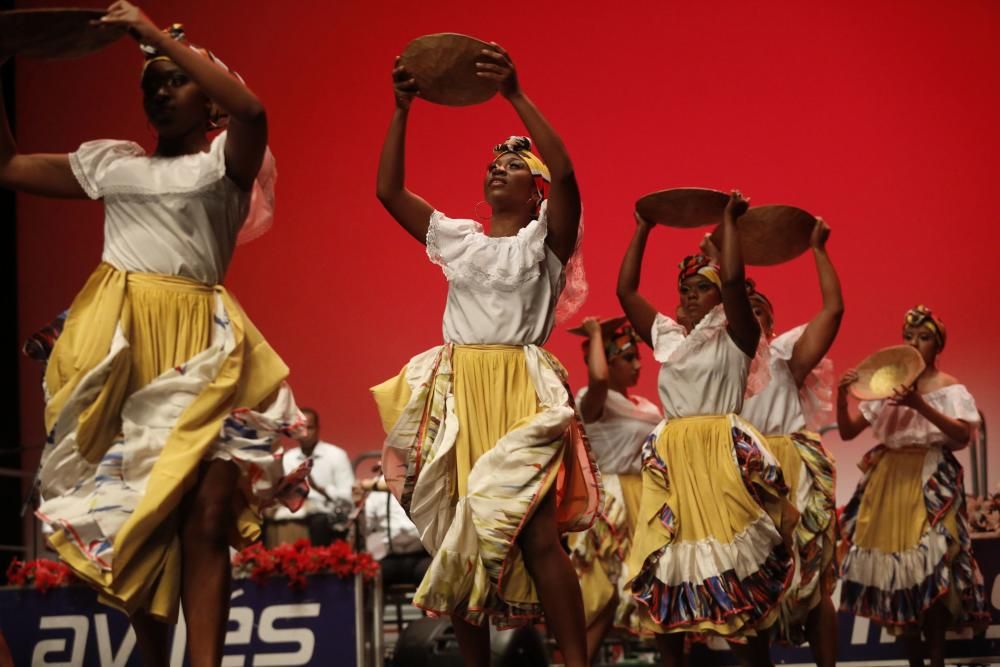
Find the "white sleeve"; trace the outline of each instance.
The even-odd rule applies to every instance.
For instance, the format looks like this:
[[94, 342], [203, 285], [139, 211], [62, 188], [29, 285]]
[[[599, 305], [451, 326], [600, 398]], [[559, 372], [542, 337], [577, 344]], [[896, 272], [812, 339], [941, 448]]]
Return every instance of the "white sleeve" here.
[[145, 155], [144, 150], [137, 144], [131, 141], [111, 140], [96, 140], [83, 143], [75, 152], [69, 154], [69, 160], [72, 171], [85, 193], [92, 199], [100, 199], [103, 195], [102, 182], [110, 167], [118, 160], [124, 157], [135, 157]]
[[944, 397], [939, 411], [952, 418], [964, 421], [975, 427], [980, 424], [981, 418], [974, 398], [964, 385], [957, 384], [947, 387], [943, 393]]
[[345, 451], [339, 450], [337, 453], [337, 458], [334, 463], [332, 472], [333, 476], [333, 489], [330, 495], [334, 495], [347, 498], [352, 500], [352, 489], [355, 479], [350, 459]]
[[293, 455], [293, 450], [289, 449], [282, 450], [281, 460], [284, 473], [286, 476], [291, 474], [298, 466], [301, 462], [298, 456]]
[[482, 231], [482, 226], [474, 220], [449, 218], [439, 211], [435, 210], [431, 215], [426, 238], [426, 252], [431, 261], [443, 267], [447, 267], [464, 254], [468, 248], [470, 235]]
[[662, 363], [666, 362], [674, 351], [683, 341], [686, 335], [684, 328], [671, 318], [661, 313], [657, 313], [651, 331], [654, 357], [657, 361]]
[[873, 426], [887, 403], [885, 399], [881, 399], [879, 400], [872, 400], [860, 401], [858, 405], [859, 410], [862, 415], [869, 424]]
[[540, 266], [546, 259], [546, 243], [547, 226], [544, 219], [534, 220], [513, 236], [496, 239], [488, 238], [483, 232], [482, 225], [473, 220], [448, 218], [439, 211], [434, 211], [430, 217], [426, 241], [426, 252], [431, 261], [441, 267], [444, 274], [449, 281], [462, 280], [486, 289], [510, 290], [518, 287], [527, 281], [539, 277]]
[[783, 360], [787, 361], [791, 359], [795, 346], [807, 328], [808, 324], [802, 324], [774, 338], [770, 343], [770, 348], [773, 355]]

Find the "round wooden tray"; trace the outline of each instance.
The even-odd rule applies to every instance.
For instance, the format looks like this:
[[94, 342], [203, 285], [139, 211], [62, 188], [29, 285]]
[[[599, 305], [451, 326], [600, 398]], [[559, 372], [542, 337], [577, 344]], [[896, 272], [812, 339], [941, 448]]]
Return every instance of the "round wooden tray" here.
[[721, 224], [723, 214], [729, 199], [729, 194], [712, 189], [688, 187], [663, 190], [645, 195], [636, 202], [635, 208], [641, 217], [649, 222], [674, 227], [691, 228]]
[[92, 21], [99, 19], [106, 14], [105, 10], [62, 8], [48, 8], [0, 11], [0, 56], [8, 57], [16, 55], [33, 58], [57, 59], [81, 57], [103, 48], [123, 36], [126, 30], [118, 27], [92, 25]]
[[451, 33], [442, 33], [422, 36], [409, 43], [401, 55], [401, 65], [415, 78], [422, 99], [435, 103], [452, 106], [463, 106], [483, 103], [497, 93], [497, 84], [493, 80], [477, 76], [476, 62], [482, 60], [482, 49], [492, 47], [487, 43], [466, 35]]
[[850, 385], [849, 390], [859, 400], [875, 400], [891, 397], [895, 388], [901, 385], [909, 386], [918, 378], [925, 368], [925, 363], [919, 352], [910, 345], [901, 345], [882, 349], [869, 356], [857, 366], [858, 379]]
[[[809, 248], [811, 236], [817, 220], [811, 213], [797, 207], [785, 205], [764, 205], [750, 208], [738, 221], [743, 263], [748, 265], [763, 266], [779, 264], [790, 260], [800, 255]], [[721, 229], [717, 227], [713, 232], [711, 237], [716, 246], [721, 248]]]

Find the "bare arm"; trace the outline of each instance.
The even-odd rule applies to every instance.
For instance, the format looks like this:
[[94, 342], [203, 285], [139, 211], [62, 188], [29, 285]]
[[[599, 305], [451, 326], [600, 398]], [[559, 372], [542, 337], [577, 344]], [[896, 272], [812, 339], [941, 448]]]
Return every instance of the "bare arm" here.
[[653, 224], [645, 220], [636, 211], [635, 216], [637, 224], [635, 233], [623, 259], [618, 276], [617, 297], [632, 325], [643, 341], [652, 347], [652, 329], [657, 313], [656, 309], [638, 292], [640, 281], [641, 266], [647, 240]]
[[607, 361], [605, 354], [602, 332], [599, 322], [595, 318], [589, 317], [584, 320], [583, 325], [589, 336], [589, 346], [587, 358], [588, 374], [588, 389], [579, 406], [581, 415], [585, 423], [593, 422], [599, 420], [603, 412], [608, 392], [608, 385], [609, 375]]
[[551, 186], [548, 198], [547, 213], [548, 232], [546, 243], [564, 265], [573, 254], [578, 236], [581, 211], [580, 195], [573, 166], [566, 149], [560, 137], [534, 104], [521, 90], [514, 67], [507, 52], [494, 42], [491, 49], [483, 49], [483, 55], [486, 61], [477, 63], [479, 76], [496, 80], [499, 84], [501, 94], [509, 101], [521, 119], [550, 172]]
[[175, 63], [196, 83], [203, 93], [229, 115], [225, 148], [226, 175], [244, 191], [250, 191], [261, 165], [268, 141], [268, 125], [264, 106], [251, 90], [221, 67], [159, 30], [139, 8], [124, 0], [119, 0], [111, 5], [101, 23], [124, 26], [142, 43], [152, 47]]
[[2, 88], [0, 88], [0, 187], [15, 191], [50, 197], [87, 199], [87, 195], [73, 174], [67, 154], [18, 154], [15, 141], [11, 132], [6, 114]]
[[860, 412], [852, 413], [848, 404], [848, 388], [857, 378], [857, 373], [852, 368], [842, 376], [837, 389], [837, 424], [840, 437], [845, 441], [851, 441], [860, 434], [868, 427], [869, 423]]
[[721, 292], [723, 305], [728, 325], [728, 333], [737, 346], [750, 358], [755, 356], [760, 336], [760, 328], [747, 294], [745, 272], [740, 244], [739, 233], [736, 220], [748, 209], [748, 201], [737, 191], [733, 191], [723, 217], [722, 232], [721, 262], [720, 267], [722, 287]]
[[822, 308], [807, 326], [801, 337], [795, 344], [789, 364], [789, 368], [798, 386], [802, 386], [806, 378], [827, 353], [832, 345], [839, 329], [844, 310], [844, 304], [839, 279], [826, 250], [826, 242], [829, 236], [830, 229], [822, 219], [817, 219], [811, 241], [822, 297]]
[[425, 244], [431, 215], [435, 209], [422, 198], [409, 191], [405, 186], [405, 135], [410, 103], [417, 93], [416, 82], [400, 64], [397, 56], [393, 76], [396, 105], [383, 146], [378, 167], [376, 193], [379, 200], [392, 217], [412, 236], [421, 243]]

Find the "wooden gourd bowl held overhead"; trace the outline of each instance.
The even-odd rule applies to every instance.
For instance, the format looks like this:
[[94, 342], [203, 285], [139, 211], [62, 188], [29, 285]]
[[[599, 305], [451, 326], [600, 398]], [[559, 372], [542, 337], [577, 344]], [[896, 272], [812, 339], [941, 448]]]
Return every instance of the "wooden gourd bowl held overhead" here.
[[441, 33], [422, 36], [409, 43], [401, 55], [400, 63], [415, 79], [419, 92], [419, 97], [433, 103], [452, 106], [465, 106], [485, 102], [495, 95], [498, 88], [494, 80], [477, 76], [476, 61], [490, 62], [482, 56], [482, 49], [492, 47], [487, 43], [469, 36], [452, 33]]
[[706, 188], [684, 187], [658, 191], [646, 195], [637, 200], [635, 207], [636, 212], [648, 222], [668, 226], [682, 228], [694, 228], [720, 224], [729, 198], [728, 194], [720, 191]]
[[[606, 338], [612, 334], [615, 330], [627, 322], [627, 318], [623, 316], [601, 319], [600, 324], [602, 336]], [[582, 325], [568, 329], [569, 333], [580, 336], [588, 337], [589, 335]]]
[[[750, 208], [738, 221], [740, 244], [743, 262], [748, 265], [757, 266], [768, 266], [786, 262], [799, 256], [809, 248], [812, 233], [816, 224], [816, 217], [804, 210], [793, 206], [783, 205], [765, 205]], [[711, 237], [716, 246], [721, 248], [721, 230], [718, 226], [713, 232]]]
[[91, 23], [105, 15], [106, 11], [93, 9], [50, 8], [17, 10], [0, 12], [0, 56], [7, 57], [17, 55], [32, 58], [61, 59], [82, 57], [107, 46], [124, 35], [126, 30], [116, 26], [98, 26]]
[[860, 400], [873, 400], [884, 399], [892, 396], [893, 390], [900, 385], [911, 386], [925, 369], [925, 363], [919, 352], [910, 345], [900, 345], [882, 349], [869, 356], [857, 366], [858, 379], [850, 385], [849, 392]]

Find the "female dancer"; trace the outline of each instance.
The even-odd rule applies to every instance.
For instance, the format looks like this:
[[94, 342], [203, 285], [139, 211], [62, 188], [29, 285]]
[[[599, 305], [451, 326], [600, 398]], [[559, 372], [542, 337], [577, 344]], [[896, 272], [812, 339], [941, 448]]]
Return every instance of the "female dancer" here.
[[988, 622], [982, 578], [971, 552], [962, 468], [952, 452], [968, 445], [981, 421], [972, 395], [956, 378], [939, 369], [937, 361], [947, 339], [944, 323], [927, 307], [919, 305], [907, 312], [903, 324], [903, 341], [921, 352], [927, 367], [913, 386], [897, 386], [891, 399], [860, 402], [857, 414], [848, 406], [847, 389], [858, 377], [853, 369], [843, 375], [837, 392], [837, 418], [841, 438], [850, 441], [870, 426], [881, 444], [867, 453], [860, 464], [864, 475], [842, 516], [846, 553], [842, 566], [841, 609], [877, 621], [895, 635], [902, 634], [911, 666], [924, 664], [923, 632], [932, 667], [944, 665], [945, 629]]
[[577, 401], [600, 471], [605, 493], [605, 505], [591, 529], [574, 535], [570, 541], [571, 556], [580, 578], [587, 624], [588, 656], [592, 662], [612, 623], [638, 633], [637, 618], [632, 613], [634, 601], [623, 585], [629, 577], [622, 571], [634, 531], [641, 493], [641, 451], [644, 440], [661, 419], [660, 411], [651, 401], [628, 392], [638, 381], [640, 369], [638, 338], [629, 324], [615, 328], [603, 327], [595, 318], [585, 318], [582, 325], [588, 337], [583, 346], [588, 366], [588, 385], [577, 393]]
[[[106, 213], [103, 260], [71, 305], [65, 327], [52, 352], [45, 375], [47, 444], [42, 456], [40, 517], [54, 529], [49, 541], [80, 578], [99, 589], [101, 599], [129, 613], [146, 665], [167, 665], [167, 624], [176, 619], [179, 598], [195, 623], [188, 623], [187, 637], [191, 665], [220, 664], [230, 596], [229, 541], [252, 541], [259, 533], [258, 506], [290, 490], [300, 504], [302, 489], [283, 486], [281, 464], [268, 450], [279, 433], [289, 433], [301, 419], [285, 380], [287, 369], [221, 283], [245, 221], [252, 214], [251, 195], [268, 150], [265, 109], [255, 95], [207, 51], [187, 45], [180, 27], [161, 33], [139, 9], [124, 1], [112, 3], [102, 23], [127, 28], [147, 52], [141, 79], [144, 109], [158, 137], [152, 156], [130, 141], [88, 141], [72, 154], [19, 154], [5, 120], [0, 128], [0, 184], [7, 188], [46, 196], [103, 199]], [[228, 121], [228, 129], [211, 140], [206, 132]], [[266, 216], [258, 218], [251, 233], [259, 233]]]
[[748, 294], [765, 338], [770, 341], [770, 381], [763, 390], [745, 401], [741, 416], [766, 435], [767, 445], [780, 463], [789, 491], [789, 499], [799, 514], [794, 529], [794, 544], [798, 567], [791, 586], [782, 600], [780, 618], [776, 628], [779, 640], [800, 645], [806, 637], [819, 667], [832, 667], [836, 661], [836, 613], [830, 596], [836, 580], [835, 554], [837, 525], [835, 499], [835, 473], [833, 459], [822, 446], [817, 431], [821, 424], [821, 412], [830, 413], [833, 378], [831, 361], [824, 359], [837, 334], [844, 308], [838, 277], [826, 249], [830, 228], [820, 218], [813, 229], [811, 241], [822, 297], [822, 308], [807, 325], [802, 325], [774, 338], [774, 311], [771, 302], [748, 279]]
[[419, 529], [434, 560], [415, 596], [414, 604], [439, 614], [451, 614], [466, 665], [490, 664], [488, 617], [503, 625], [532, 622], [543, 610], [568, 666], [586, 664], [584, 621], [578, 581], [559, 540], [561, 530], [588, 528], [601, 501], [595, 463], [582, 436], [560, 363], [541, 348], [554, 326], [557, 301], [573, 266], [582, 207], [572, 165], [560, 138], [522, 91], [509, 55], [495, 44], [482, 52], [478, 75], [495, 80], [535, 140], [547, 165], [531, 152], [529, 139], [515, 136], [497, 146], [484, 174], [484, 194], [493, 211], [487, 234], [475, 221], [448, 218], [404, 186], [404, 145], [406, 122], [417, 84], [399, 62], [393, 72], [396, 106], [380, 159], [376, 195], [401, 227], [423, 244], [430, 259], [441, 266], [450, 285], [443, 324], [445, 344], [413, 358], [399, 377], [373, 389], [387, 434], [382, 464], [387, 483]]
[[[747, 294], [736, 220], [747, 209], [747, 201], [734, 191], [724, 214], [720, 270], [702, 255], [685, 258], [677, 284], [691, 331], [656, 310], [638, 291], [641, 261], [652, 225], [636, 215], [638, 226], [619, 273], [618, 296], [627, 316], [661, 363], [659, 388], [665, 419], [647, 440], [643, 454], [643, 488], [637, 527], [628, 563], [632, 594], [644, 608], [646, 628], [656, 633], [664, 665], [678, 665], [683, 660], [683, 632], [714, 634], [726, 637], [752, 636], [775, 621], [778, 600], [792, 572], [792, 563], [774, 519], [780, 515], [781, 496], [786, 492], [777, 463], [754, 428], [738, 417], [747, 389], [758, 390], [766, 381], [766, 364], [751, 366], [755, 359], [766, 359], [767, 352]], [[766, 643], [738, 649], [741, 659], [754, 664], [770, 664]]]

